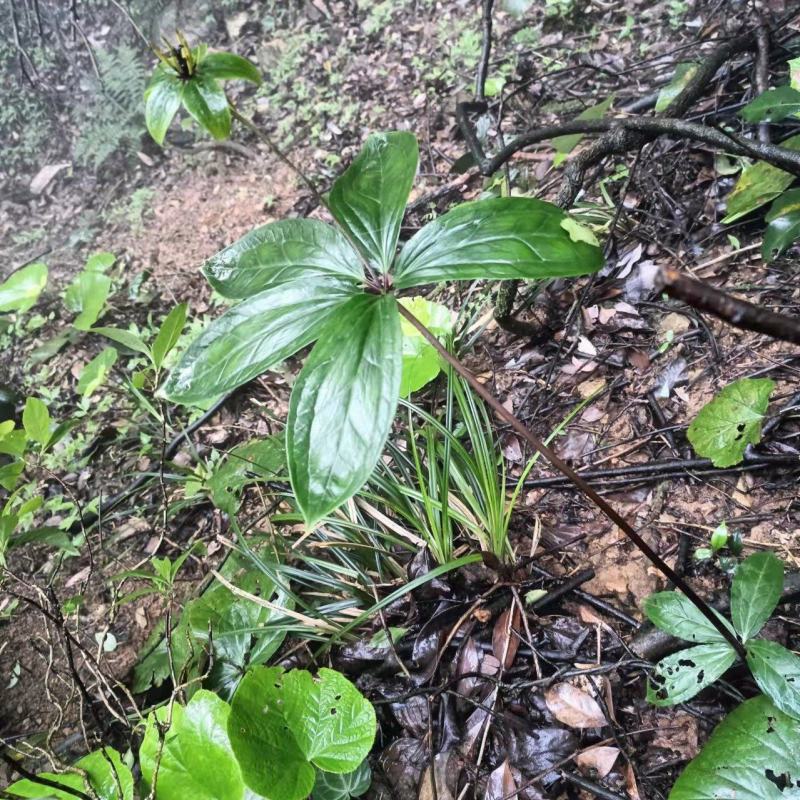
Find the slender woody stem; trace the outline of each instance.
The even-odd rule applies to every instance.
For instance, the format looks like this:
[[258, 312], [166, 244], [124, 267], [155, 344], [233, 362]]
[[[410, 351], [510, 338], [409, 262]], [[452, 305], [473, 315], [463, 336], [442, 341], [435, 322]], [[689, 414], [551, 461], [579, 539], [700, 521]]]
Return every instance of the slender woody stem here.
[[701, 598], [683, 578], [679, 575], [648, 545], [637, 531], [590, 485], [551, 449], [526, 427], [515, 415], [504, 408], [501, 404], [456, 357], [452, 355], [426, 327], [409, 311], [403, 305], [398, 305], [399, 313], [419, 331], [426, 340], [436, 349], [440, 356], [458, 372], [497, 415], [507, 423], [537, 451], [543, 455], [554, 467], [560, 471], [614, 523], [620, 528], [654, 566], [676, 586], [680, 589], [725, 639], [743, 660], [747, 657], [743, 645], [705, 601]]

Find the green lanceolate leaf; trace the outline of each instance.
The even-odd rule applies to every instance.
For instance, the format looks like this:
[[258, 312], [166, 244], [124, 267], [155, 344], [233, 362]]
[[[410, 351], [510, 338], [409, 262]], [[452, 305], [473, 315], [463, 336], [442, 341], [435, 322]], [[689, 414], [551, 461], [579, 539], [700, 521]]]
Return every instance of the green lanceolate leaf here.
[[735, 629], [745, 642], [757, 634], [769, 618], [779, 601], [783, 590], [784, 576], [783, 562], [772, 553], [763, 552], [751, 555], [737, 567], [731, 586], [731, 616]]
[[[683, 640], [695, 643], [726, 643], [725, 638], [705, 617], [687, 597], [674, 591], [668, 591], [651, 595], [644, 600], [643, 609], [649, 620], [660, 629]], [[717, 615], [726, 626], [731, 627], [721, 615]]]
[[115, 363], [117, 358], [117, 350], [112, 347], [106, 347], [99, 354], [84, 366], [79, 377], [77, 385], [77, 391], [85, 399], [91, 396], [92, 393], [103, 384], [109, 372]]
[[782, 253], [795, 241], [800, 237], [800, 189], [794, 189], [786, 192], [776, 199], [773, 203], [765, 218], [768, 225], [764, 235], [762, 250], [762, 256], [765, 261], [770, 261]]
[[[557, 166], [566, 159], [567, 155], [578, 145], [583, 138], [583, 134], [571, 134], [553, 138], [551, 142], [556, 151], [556, 154], [553, 161], [554, 166]], [[592, 120], [601, 119], [610, 108], [614, 100], [614, 96], [612, 95], [601, 102], [585, 109], [574, 119], [579, 120]]]
[[418, 163], [418, 144], [413, 134], [405, 132], [391, 132], [371, 135], [357, 157], [343, 175], [334, 184], [329, 195], [329, 205], [331, 213], [368, 262], [383, 272], [388, 271], [394, 259], [400, 227]]
[[463, 204], [427, 225], [406, 243], [400, 254], [396, 269], [395, 284], [399, 289], [446, 280], [468, 280], [481, 278], [499, 280], [518, 278], [531, 279], [580, 275], [596, 271], [603, 265], [601, 249], [583, 241], [575, 241], [561, 223], [567, 218], [563, 211], [549, 203], [531, 198], [509, 197], [477, 201]]
[[34, 397], [28, 397], [23, 411], [23, 415], [22, 419], [24, 428], [28, 438], [44, 446], [49, 442], [51, 435], [51, 418], [46, 404], [38, 398]]
[[152, 360], [150, 350], [146, 343], [136, 334], [127, 330], [110, 327], [105, 327], [101, 326], [92, 329], [92, 332], [102, 335], [120, 344], [129, 349], [147, 356], [148, 359]]
[[84, 269], [72, 282], [64, 294], [64, 301], [67, 308], [78, 315], [73, 322], [73, 326], [79, 330], [88, 331], [96, 322], [102, 313], [112, 285], [111, 278], [94, 269]]
[[668, 706], [689, 700], [724, 674], [731, 665], [736, 661], [737, 655], [730, 645], [717, 643], [701, 645], [680, 651], [664, 658], [657, 665], [648, 684], [647, 700], [657, 706]]
[[159, 145], [163, 144], [164, 139], [171, 123], [181, 104], [182, 82], [175, 73], [159, 64], [155, 70], [150, 82], [145, 92], [145, 120], [148, 131], [153, 138]]
[[[402, 370], [400, 390], [400, 397], [407, 397], [433, 380], [441, 370], [440, 357], [435, 349], [410, 322], [401, 317], [402, 345]], [[453, 330], [453, 314], [447, 307], [418, 296], [409, 298], [402, 298], [398, 302], [405, 307], [433, 333], [438, 337], [447, 337]]]
[[305, 757], [321, 769], [335, 773], [348, 773], [357, 768], [369, 753], [375, 738], [376, 719], [373, 707], [343, 675], [333, 669], [321, 668], [316, 679], [307, 670], [294, 670], [285, 674], [283, 678], [284, 717]]
[[796, 787], [800, 781], [800, 764], [796, 755], [800, 750], [800, 722], [783, 713], [764, 696], [758, 696], [744, 702], [728, 715], [715, 730], [700, 754], [688, 765], [675, 784], [669, 796], [669, 800], [722, 800], [729, 797], [738, 800], [789, 800], [797, 795], [783, 791], [778, 782], [770, 777], [784, 781], [788, 787]]
[[287, 425], [287, 456], [291, 481], [297, 502], [308, 525], [312, 525], [352, 496], [367, 480], [381, 454], [397, 405], [401, 371], [401, 333], [396, 301], [392, 295], [360, 295], [354, 297], [332, 315], [295, 383], [291, 397]]
[[298, 280], [286, 283], [258, 294], [231, 309], [209, 325], [187, 349], [171, 373], [162, 391], [165, 396], [177, 403], [197, 403], [228, 392], [278, 364], [301, 348], [315, 340], [334, 310], [348, 299], [353, 288], [336, 281], [313, 280]]
[[669, 106], [679, 95], [696, 73], [699, 66], [697, 63], [689, 62], [685, 62], [677, 65], [674, 75], [668, 84], [659, 93], [656, 104], [655, 109], [657, 113], [665, 111]]
[[212, 52], [206, 54], [198, 66], [197, 73], [208, 78], [219, 80], [237, 79], [246, 80], [259, 85], [263, 81], [257, 66], [246, 58], [227, 52]]
[[767, 90], [745, 106], [739, 113], [747, 122], [754, 123], [765, 121], [770, 122], [777, 122], [800, 112], [800, 91], [787, 85]]
[[208, 260], [203, 267], [204, 275], [218, 292], [228, 298], [244, 298], [285, 282], [302, 279], [314, 281], [319, 276], [336, 278], [355, 283], [363, 281], [363, 272], [358, 255], [338, 230], [318, 220], [306, 219], [291, 219], [268, 224], [255, 229]]
[[[101, 800], [133, 800], [133, 778], [130, 770], [122, 761], [118, 751], [106, 746], [102, 751], [95, 751], [77, 761], [74, 766], [86, 773], [86, 779], [79, 772], [53, 773], [47, 772], [39, 773], [40, 777]], [[75, 800], [75, 793], [56, 789], [25, 779], [12, 784], [5, 790], [13, 796], [27, 798], [46, 798], [50, 800]]]
[[225, 139], [230, 135], [231, 121], [231, 113], [227, 98], [223, 89], [217, 80], [197, 72], [192, 78], [182, 83], [181, 92], [181, 99], [185, 108], [198, 124], [215, 138], [219, 140]]
[[[725, 224], [729, 224], [776, 198], [794, 182], [796, 176], [762, 161], [758, 161], [745, 168], [727, 199], [727, 215], [721, 221]], [[779, 146], [793, 150], [800, 150], [800, 135], [795, 135], [781, 142]]]
[[747, 645], [747, 663], [761, 691], [771, 699], [773, 703], [785, 713], [800, 721], [800, 658], [778, 643], [761, 639], [750, 641]]
[[732, 466], [740, 462], [748, 445], [758, 443], [761, 438], [761, 424], [767, 409], [769, 398], [775, 384], [771, 379], [749, 379], [745, 378], [728, 385], [702, 408], [688, 429], [687, 436], [695, 451], [702, 457], [710, 458], [714, 465], [719, 468]]
[[155, 797], [159, 800], [229, 800], [242, 800], [244, 792], [242, 776], [228, 738], [228, 720], [231, 710], [228, 704], [211, 692], [199, 689], [185, 708], [176, 703], [171, 705], [172, 713], [171, 724], [165, 735], [159, 762], [160, 745], [156, 719], [163, 725], [168, 720], [170, 706], [162, 707], [148, 717], [146, 730], [139, 754], [145, 793], [151, 791], [154, 775], [156, 780]]
[[304, 800], [312, 790], [315, 780], [315, 771], [304, 755], [284, 719], [283, 696], [283, 669], [276, 667], [254, 667], [243, 678], [233, 698], [228, 725], [228, 734], [245, 783], [252, 790], [273, 800]]
[[172, 309], [162, 323], [152, 346], [152, 358], [155, 368], [160, 368], [169, 352], [173, 349], [179, 338], [185, 324], [187, 303], [181, 303]]
[[44, 263], [38, 262], [26, 266], [14, 273], [0, 285], [0, 312], [24, 312], [30, 309], [38, 299], [47, 282], [48, 274], [48, 268]]
[[372, 778], [371, 769], [366, 759], [361, 765], [352, 772], [341, 774], [326, 772], [321, 770], [317, 770], [317, 776], [312, 795], [312, 800], [348, 800], [359, 797], [367, 792], [370, 786]]

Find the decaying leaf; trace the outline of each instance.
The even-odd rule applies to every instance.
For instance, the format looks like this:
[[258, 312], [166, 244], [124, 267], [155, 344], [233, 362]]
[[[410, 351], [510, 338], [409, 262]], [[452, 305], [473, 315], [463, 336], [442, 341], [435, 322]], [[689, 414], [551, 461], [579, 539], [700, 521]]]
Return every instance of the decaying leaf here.
[[615, 747], [605, 746], [596, 746], [583, 751], [576, 756], [575, 761], [581, 772], [588, 776], [594, 776], [602, 778], [608, 775], [611, 771], [620, 753], [619, 749]]
[[597, 701], [588, 694], [569, 683], [563, 682], [550, 687], [545, 694], [546, 706], [557, 720], [571, 727], [584, 729], [602, 727], [607, 724], [605, 717]]

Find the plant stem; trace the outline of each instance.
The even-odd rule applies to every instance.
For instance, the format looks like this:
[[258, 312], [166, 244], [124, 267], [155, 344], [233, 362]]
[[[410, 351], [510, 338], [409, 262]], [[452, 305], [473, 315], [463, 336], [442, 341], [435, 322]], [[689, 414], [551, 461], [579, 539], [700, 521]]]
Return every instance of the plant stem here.
[[543, 455], [552, 465], [561, 472], [615, 524], [619, 527], [655, 567], [687, 596], [690, 600], [732, 647], [743, 661], [746, 656], [744, 647], [707, 604], [680, 575], [675, 572], [644, 540], [632, 526], [574, 470], [524, 425], [515, 415], [504, 408], [501, 404], [456, 357], [452, 355], [426, 327], [405, 307], [398, 304], [399, 313], [419, 331], [426, 340], [436, 349], [440, 356], [458, 372], [497, 415], [507, 423], [537, 451]]

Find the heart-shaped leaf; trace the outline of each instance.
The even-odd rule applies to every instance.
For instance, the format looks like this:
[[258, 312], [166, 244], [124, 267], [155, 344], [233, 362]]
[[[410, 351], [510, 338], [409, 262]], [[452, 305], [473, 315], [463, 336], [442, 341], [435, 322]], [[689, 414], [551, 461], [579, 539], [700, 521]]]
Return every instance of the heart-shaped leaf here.
[[563, 211], [549, 203], [532, 198], [506, 197], [464, 203], [424, 227], [407, 242], [401, 251], [396, 268], [395, 285], [400, 289], [447, 280], [468, 280], [481, 278], [499, 280], [518, 278], [534, 279], [580, 275], [596, 271], [603, 265], [603, 257], [600, 248], [583, 241], [575, 241], [561, 224], [567, 218]]
[[289, 219], [268, 224], [255, 229], [208, 260], [203, 269], [204, 275], [218, 292], [228, 298], [246, 298], [279, 284], [302, 279], [314, 280], [319, 276], [336, 278], [355, 283], [363, 281], [363, 272], [358, 255], [339, 231], [330, 225], [311, 219]]
[[220, 395], [248, 381], [287, 358], [301, 348], [315, 340], [334, 310], [345, 302], [352, 293], [352, 288], [336, 281], [319, 279], [315, 281], [302, 280], [291, 281], [258, 294], [234, 307], [210, 324], [186, 350], [172, 372], [162, 391], [171, 400], [181, 403], [197, 403]]
[[0, 285], [0, 312], [14, 311], [19, 312], [24, 312], [30, 309], [36, 302], [47, 282], [48, 274], [48, 268], [44, 263], [38, 262], [26, 266], [13, 273], [9, 278]]
[[725, 797], [739, 800], [789, 800], [797, 795], [797, 789], [800, 784], [800, 763], [796, 755], [800, 752], [800, 722], [785, 714], [773, 705], [767, 697], [758, 696], [744, 702], [728, 715], [715, 730], [700, 754], [688, 765], [676, 782], [669, 796], [669, 800], [720, 800]]
[[752, 555], [738, 565], [731, 585], [731, 617], [736, 630], [745, 642], [757, 634], [769, 618], [779, 601], [783, 590], [784, 576], [783, 562], [770, 552], [760, 552]]
[[652, 677], [652, 683], [648, 683], [647, 700], [657, 706], [668, 706], [689, 700], [724, 674], [737, 658], [736, 652], [727, 643], [701, 645], [683, 650], [664, 658], [657, 664]]
[[312, 525], [352, 496], [367, 480], [381, 454], [397, 405], [401, 371], [401, 333], [396, 301], [393, 296], [360, 294], [353, 297], [330, 317], [296, 382], [291, 396], [287, 426], [287, 455], [291, 481], [297, 502], [308, 525]]
[[775, 385], [771, 379], [750, 379], [744, 378], [728, 385], [703, 407], [689, 427], [687, 433], [688, 439], [699, 456], [710, 458], [715, 467], [723, 468], [738, 464], [743, 458], [747, 445], [759, 443], [761, 436], [761, 424], [767, 409], [770, 395]]
[[390, 132], [371, 135], [357, 157], [343, 175], [334, 183], [329, 196], [330, 211], [366, 260], [380, 271], [388, 272], [394, 260], [399, 232], [408, 198], [417, 169], [418, 157], [418, 144], [415, 136], [407, 132]]
[[359, 797], [367, 792], [370, 786], [372, 778], [371, 770], [368, 762], [364, 760], [361, 765], [352, 772], [340, 774], [318, 770], [316, 781], [312, 795], [312, 800], [348, 800]]

